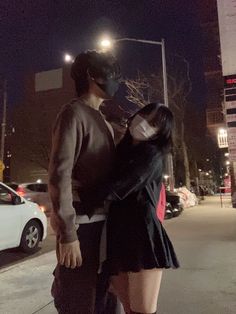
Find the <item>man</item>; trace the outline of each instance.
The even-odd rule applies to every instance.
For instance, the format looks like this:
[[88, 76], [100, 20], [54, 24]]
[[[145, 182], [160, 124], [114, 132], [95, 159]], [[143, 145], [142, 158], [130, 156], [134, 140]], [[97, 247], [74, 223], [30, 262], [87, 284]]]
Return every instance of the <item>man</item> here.
[[118, 89], [120, 74], [120, 68], [114, 57], [108, 53], [100, 53], [92, 51], [78, 55], [71, 69], [71, 75], [74, 81], [78, 97], [65, 106], [58, 115], [53, 132], [52, 147], [49, 170], [49, 189], [53, 205], [53, 212], [51, 218], [51, 224], [57, 235], [57, 252], [58, 264], [54, 272], [54, 279], [52, 290], [55, 306], [60, 314], [87, 314], [94, 313], [94, 306], [96, 293], [97, 273], [99, 265], [99, 249], [101, 233], [106, 215], [103, 206], [103, 202], [99, 197], [97, 190], [106, 182], [111, 173], [114, 155], [114, 143], [110, 127], [105, 121], [99, 111], [99, 107], [104, 100], [112, 98]]

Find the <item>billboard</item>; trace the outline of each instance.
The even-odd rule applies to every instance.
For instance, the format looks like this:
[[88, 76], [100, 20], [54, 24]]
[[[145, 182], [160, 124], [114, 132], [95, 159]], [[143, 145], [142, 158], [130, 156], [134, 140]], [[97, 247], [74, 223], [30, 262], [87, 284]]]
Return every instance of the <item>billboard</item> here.
[[56, 69], [48, 71], [40, 72], [35, 74], [35, 92], [45, 91], [54, 89], [58, 89], [63, 87], [63, 72], [62, 68], [58, 68], [60, 69]]
[[236, 0], [217, 0], [220, 36], [221, 52], [223, 76], [231, 75], [236, 73], [236, 60], [235, 56], [236, 52]]

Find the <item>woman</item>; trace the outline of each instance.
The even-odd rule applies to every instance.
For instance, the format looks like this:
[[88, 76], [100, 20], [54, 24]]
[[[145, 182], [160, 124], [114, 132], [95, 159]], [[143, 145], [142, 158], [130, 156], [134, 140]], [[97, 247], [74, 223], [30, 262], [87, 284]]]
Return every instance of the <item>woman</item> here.
[[107, 198], [110, 203], [107, 224], [107, 256], [106, 265], [111, 276], [111, 284], [113, 292], [118, 296], [124, 307], [126, 313], [155, 313], [163, 268], [178, 268], [179, 266], [173, 247], [163, 227], [156, 214], [156, 207], [159, 197], [162, 180], [164, 159], [171, 147], [171, 136], [173, 125], [173, 115], [167, 107], [156, 103], [152, 103], [144, 107], [130, 119], [128, 129], [122, 141], [117, 147], [116, 165], [113, 179], [110, 188], [111, 192]]

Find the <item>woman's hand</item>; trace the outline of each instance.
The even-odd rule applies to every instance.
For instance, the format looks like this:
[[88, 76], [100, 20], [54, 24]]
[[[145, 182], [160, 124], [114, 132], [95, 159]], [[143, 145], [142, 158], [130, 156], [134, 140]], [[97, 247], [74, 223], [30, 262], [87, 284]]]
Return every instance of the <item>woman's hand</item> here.
[[82, 257], [80, 248], [80, 244], [78, 240], [75, 241], [70, 243], [59, 243], [59, 261], [60, 265], [64, 265], [65, 267], [75, 269], [73, 268], [80, 267], [82, 264]]

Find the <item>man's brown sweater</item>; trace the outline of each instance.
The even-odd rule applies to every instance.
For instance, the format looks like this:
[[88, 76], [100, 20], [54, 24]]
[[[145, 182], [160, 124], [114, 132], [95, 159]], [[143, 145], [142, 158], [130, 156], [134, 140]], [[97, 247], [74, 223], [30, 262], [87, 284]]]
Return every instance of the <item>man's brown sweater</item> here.
[[83, 103], [79, 98], [64, 106], [58, 116], [54, 127], [52, 141], [52, 149], [49, 167], [49, 190], [53, 205], [53, 210], [51, 218], [51, 223], [53, 228], [59, 237], [61, 243], [68, 243], [76, 240], [77, 236], [75, 223], [76, 213], [73, 204], [79, 204], [79, 212], [76, 214], [91, 214], [86, 210], [92, 203], [95, 208], [101, 207], [101, 202], [97, 201], [96, 189], [106, 183], [111, 174], [114, 157], [114, 152], [115, 148], [112, 136], [106, 124], [99, 111], [92, 108]]

